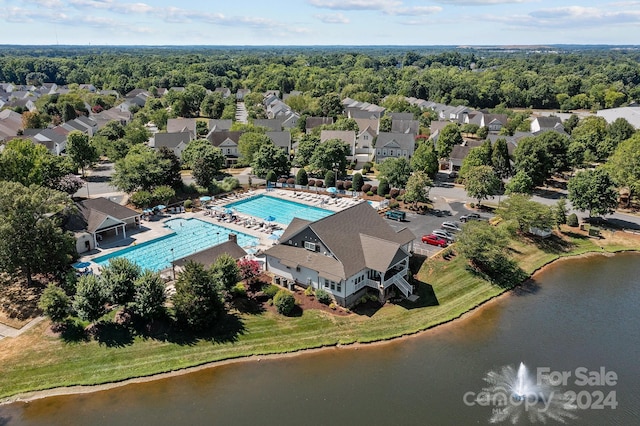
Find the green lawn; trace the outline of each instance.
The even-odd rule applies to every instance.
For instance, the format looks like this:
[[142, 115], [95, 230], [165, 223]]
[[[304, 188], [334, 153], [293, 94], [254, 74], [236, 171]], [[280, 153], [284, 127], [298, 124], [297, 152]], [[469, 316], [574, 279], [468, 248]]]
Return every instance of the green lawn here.
[[[219, 330], [209, 336], [199, 337], [167, 334], [144, 338], [115, 327], [101, 341], [81, 341], [65, 340], [47, 334], [48, 322], [44, 322], [17, 338], [8, 338], [0, 341], [0, 363], [2, 370], [0, 377], [0, 399], [26, 392], [64, 386], [100, 384], [171, 371], [216, 361], [254, 355], [275, 354], [333, 345], [379, 341], [418, 332], [456, 318], [506, 290], [470, 272], [465, 266], [466, 262], [459, 255], [447, 260], [431, 259], [423, 263], [419, 272], [418, 292], [421, 296], [415, 304], [405, 301], [398, 304], [387, 304], [370, 316], [364, 315], [337, 316], [317, 311], [305, 311], [301, 316], [289, 318], [265, 312], [253, 315], [236, 313], [228, 318]], [[597, 240], [571, 235], [560, 241], [535, 244], [529, 241], [517, 240], [511, 244], [515, 258], [526, 272], [530, 273], [559, 257], [591, 252], [630, 250], [640, 248], [640, 240], [621, 238], [616, 234], [604, 240]]]

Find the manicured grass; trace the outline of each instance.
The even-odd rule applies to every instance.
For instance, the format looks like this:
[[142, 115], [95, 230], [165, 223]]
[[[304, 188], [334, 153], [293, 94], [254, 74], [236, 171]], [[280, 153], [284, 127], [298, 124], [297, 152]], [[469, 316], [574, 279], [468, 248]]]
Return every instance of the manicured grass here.
[[[418, 274], [418, 293], [421, 297], [414, 303], [404, 301], [398, 304], [387, 304], [370, 316], [354, 314], [346, 317], [335, 316], [318, 311], [306, 311], [299, 317], [288, 318], [267, 312], [254, 315], [234, 313], [216, 333], [204, 337], [184, 336], [166, 334], [155, 338], [145, 338], [117, 328], [101, 341], [67, 341], [46, 333], [49, 323], [45, 321], [21, 336], [0, 341], [0, 363], [2, 370], [0, 377], [0, 398], [36, 390], [73, 385], [91, 385], [112, 382], [176, 370], [211, 362], [254, 355], [275, 354], [333, 345], [379, 341], [417, 332], [454, 319], [507, 290], [487, 281], [467, 268], [465, 259], [455, 256], [449, 260], [431, 259], [423, 263]], [[559, 257], [591, 252], [640, 249], [640, 239], [613, 234], [602, 240], [594, 240], [575, 233], [553, 240], [536, 243], [532, 240], [518, 239], [513, 241], [511, 246], [514, 256], [525, 271], [530, 273]]]

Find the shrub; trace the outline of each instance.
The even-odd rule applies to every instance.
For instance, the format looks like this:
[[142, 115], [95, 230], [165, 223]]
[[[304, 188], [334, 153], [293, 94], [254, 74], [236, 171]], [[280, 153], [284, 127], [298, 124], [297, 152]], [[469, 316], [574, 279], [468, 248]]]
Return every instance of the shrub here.
[[277, 176], [276, 174], [273, 170], [269, 170], [266, 175], [266, 176], [265, 180], [268, 182], [274, 182], [277, 180]]
[[243, 283], [238, 283], [230, 289], [230, 293], [235, 297], [245, 297], [247, 293], [246, 294], [246, 289]]
[[193, 201], [190, 199], [188, 199], [184, 201], [184, 205], [183, 203], [185, 209], [190, 209], [193, 205]]
[[[369, 184], [363, 184], [360, 188], [360, 190], [366, 193], [372, 190], [372, 186]], [[355, 183], [355, 178], [354, 181]]]
[[576, 214], [574, 212], [567, 217], [567, 225], [571, 227], [577, 227], [579, 224], [578, 218]]
[[332, 187], [336, 185], [335, 173], [333, 171], [329, 170], [325, 173], [324, 179], [327, 187]]
[[333, 302], [329, 305], [330, 309], [335, 310], [337, 309], [337, 304], [334, 302]]
[[296, 181], [295, 178], [288, 178], [286, 181], [287, 184], [291, 185], [295, 185]]
[[470, 205], [471, 208], [475, 208], [475, 203], [473, 202], [471, 202]]
[[325, 187], [324, 186], [324, 184], [322, 180], [316, 180], [315, 182], [315, 186], [319, 188]]
[[386, 197], [384, 198], [388, 200], [391, 199], [391, 195], [389, 194], [387, 194], [383, 197]]
[[278, 286], [271, 284], [270, 284], [263, 288], [264, 295], [265, 294], [267, 297], [272, 298], [277, 294], [280, 289]]
[[332, 297], [330, 293], [323, 289], [318, 289], [316, 292], [316, 297], [319, 302], [328, 305], [332, 302]]
[[280, 289], [273, 299], [273, 302], [278, 312], [283, 315], [289, 315], [293, 310], [295, 306], [295, 298], [288, 290]]
[[71, 302], [69, 298], [66, 294], [63, 289], [53, 284], [49, 284], [42, 294], [38, 306], [44, 313], [47, 316], [55, 323], [59, 323], [66, 319], [70, 312], [70, 308]]
[[373, 196], [374, 194], [374, 192], [373, 191], [369, 191], [365, 194], [367, 194], [367, 196]]
[[395, 188], [393, 189], [391, 189], [389, 193], [390, 197], [395, 199], [396, 198], [400, 195], [400, 190]]
[[308, 286], [304, 291], [304, 294], [307, 296], [313, 296], [314, 294], [314, 290], [312, 286]]
[[288, 182], [287, 181], [287, 179], [283, 178], [280, 178], [276, 181], [281, 184]]
[[399, 203], [396, 201], [391, 201], [389, 204], [389, 208], [393, 209], [398, 208], [399, 208]]
[[360, 173], [356, 173], [353, 175], [352, 184], [353, 188], [356, 192], [357, 191], [363, 190], [364, 185], [364, 181], [362, 176]]
[[304, 168], [300, 168], [296, 175], [295, 181], [295, 185], [296, 184], [304, 186], [308, 184], [308, 178], [306, 170]]
[[336, 183], [336, 189], [340, 190], [344, 190], [345, 189], [344, 185], [344, 181], [338, 180]]
[[378, 187], [376, 186], [372, 186], [370, 190], [372, 190], [370, 191], [377, 194], [378, 191]]
[[377, 194], [381, 196], [383, 196], [389, 193], [390, 187], [388, 182], [386, 179], [382, 178], [381, 180], [380, 178], [379, 184], [377, 190]]
[[308, 180], [307, 185], [310, 187], [315, 186], [315, 182], [316, 184], [315, 180], [311, 179], [312, 180]]
[[220, 186], [223, 192], [230, 192], [240, 187], [240, 184], [238, 179], [234, 177], [228, 176], [222, 180]]

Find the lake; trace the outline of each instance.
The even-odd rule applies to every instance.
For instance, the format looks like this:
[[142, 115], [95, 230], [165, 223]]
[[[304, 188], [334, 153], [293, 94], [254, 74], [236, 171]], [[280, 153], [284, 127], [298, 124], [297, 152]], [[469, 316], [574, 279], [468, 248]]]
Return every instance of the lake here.
[[[224, 425], [322, 425], [326, 424], [411, 425], [450, 425], [487, 424], [492, 418], [508, 424], [559, 423], [548, 415], [555, 415], [574, 425], [640, 425], [640, 314], [640, 255], [628, 253], [610, 257], [592, 256], [556, 263], [537, 275], [534, 281], [487, 304], [464, 318], [413, 337], [388, 343], [347, 348], [337, 348], [293, 357], [223, 365], [180, 376], [88, 394], [53, 397], [0, 407], [0, 425], [133, 425], [217, 424]], [[536, 381], [539, 372], [569, 375], [565, 381], [552, 389], [557, 393], [575, 392], [575, 401], [582, 409], [567, 411], [571, 417], [557, 407], [545, 411], [541, 406], [506, 408], [484, 404], [478, 396], [488, 384], [485, 379], [491, 370], [499, 375], [517, 369], [521, 361], [529, 368], [528, 381]], [[610, 380], [592, 386], [584, 383], [583, 376], [599, 376], [603, 371]]]

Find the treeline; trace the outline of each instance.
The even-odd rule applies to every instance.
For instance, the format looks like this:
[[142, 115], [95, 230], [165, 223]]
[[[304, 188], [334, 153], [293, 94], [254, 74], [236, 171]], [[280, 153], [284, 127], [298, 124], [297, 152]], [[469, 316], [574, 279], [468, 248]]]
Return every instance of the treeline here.
[[51, 82], [59, 84], [89, 83], [100, 89], [112, 89], [124, 94], [135, 88], [159, 88], [182, 87], [193, 84], [212, 90], [219, 86], [235, 90], [248, 87], [254, 92], [277, 90], [287, 93], [296, 90], [317, 97], [333, 92], [362, 101], [377, 102], [389, 94], [409, 96], [450, 104], [468, 105], [477, 108], [493, 108], [499, 106], [518, 108], [600, 109], [619, 106], [640, 98], [640, 53], [632, 49], [576, 49], [559, 52], [545, 51], [541, 52], [468, 49], [377, 47], [306, 48], [284, 47], [259, 48], [153, 47], [86, 47], [6, 47], [0, 50], [0, 81], [24, 84]]

